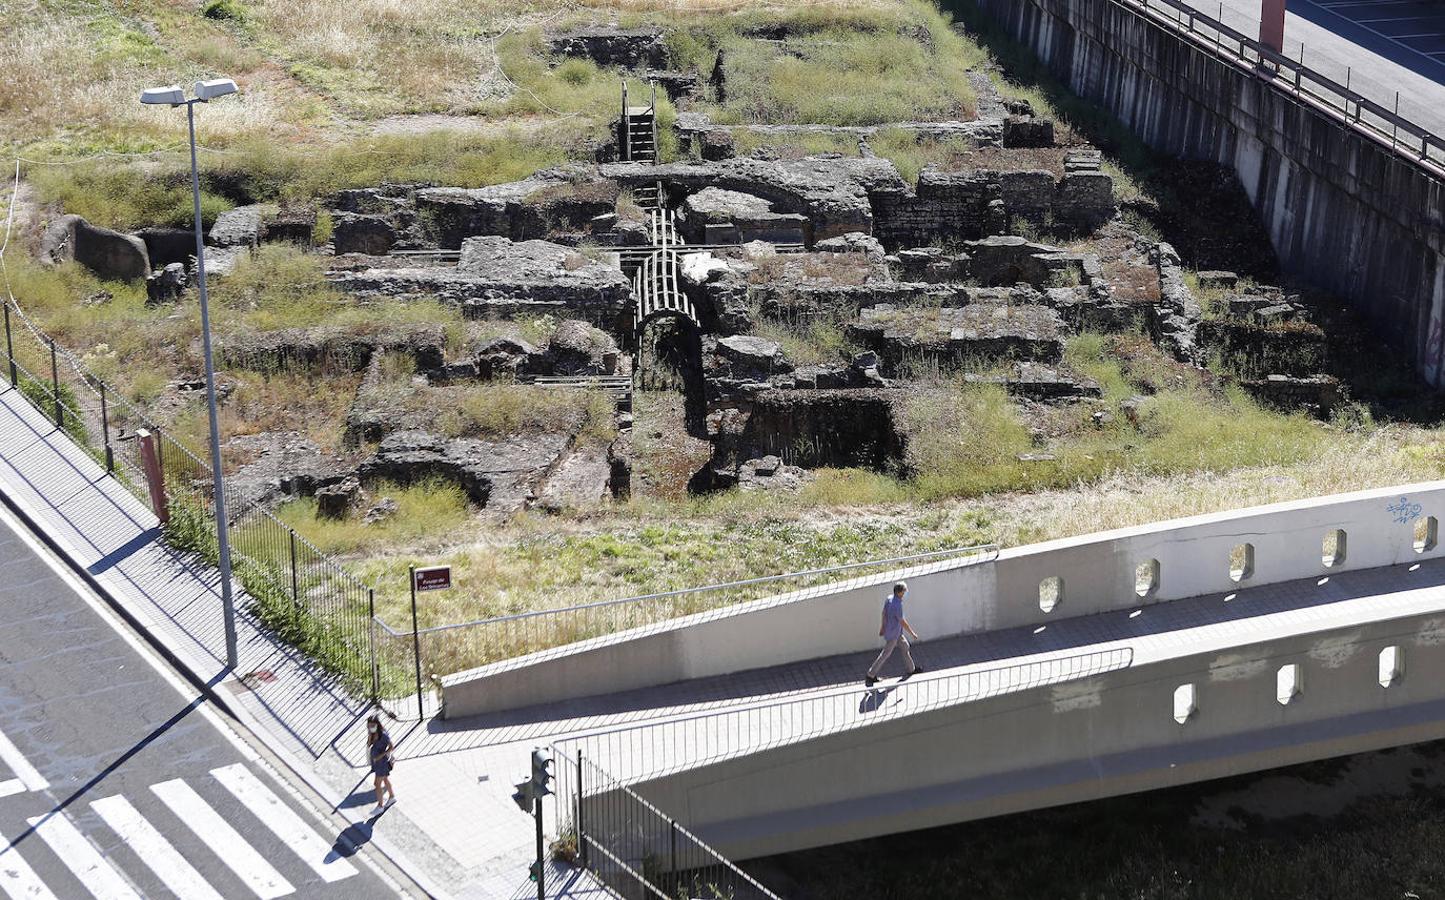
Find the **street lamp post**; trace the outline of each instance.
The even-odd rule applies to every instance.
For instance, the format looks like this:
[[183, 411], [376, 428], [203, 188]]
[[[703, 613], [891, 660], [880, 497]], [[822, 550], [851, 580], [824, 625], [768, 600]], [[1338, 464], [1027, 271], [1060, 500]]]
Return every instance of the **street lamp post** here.
[[188, 100], [179, 85], [144, 90], [140, 103], [152, 105], [186, 106], [187, 110], [190, 149], [195, 241], [210, 438], [210, 452], [213, 481], [213, 499], [216, 519], [227, 667], [234, 670], [237, 664], [237, 644], [228, 525], [225, 504], [210, 323], [209, 319], [201, 204], [194, 120], [194, 105], [236, 92], [237, 88], [231, 78], [195, 82], [193, 89], [195, 97]]

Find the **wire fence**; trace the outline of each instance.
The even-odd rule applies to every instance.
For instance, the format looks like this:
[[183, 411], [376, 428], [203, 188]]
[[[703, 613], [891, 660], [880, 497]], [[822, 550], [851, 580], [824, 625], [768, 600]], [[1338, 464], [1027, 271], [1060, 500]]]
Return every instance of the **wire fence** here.
[[[218, 558], [211, 464], [155, 422], [26, 317], [18, 303], [3, 300], [3, 378], [121, 484], [164, 519], [163, 531], [168, 543], [178, 551], [194, 554], [213, 566]], [[235, 577], [250, 600], [241, 612], [304, 652], [350, 692], [382, 703], [412, 692], [411, 661], [377, 660], [372, 625], [375, 592], [291, 527], [229, 482], [225, 488]], [[219, 630], [196, 636], [218, 660], [225, 657]]]
[[[1400, 91], [1384, 102], [1371, 99], [1352, 86], [1356, 76], [1351, 67], [1322, 59], [1317, 64], [1303, 44], [1297, 44], [1297, 59], [1276, 51], [1241, 29], [1258, 28], [1258, 21], [1237, 21], [1238, 28], [1224, 22], [1230, 14], [1221, 2], [1217, 17], [1203, 13], [1183, 0], [1112, 0], [1119, 5], [1187, 35], [1194, 44], [1235, 65], [1241, 65], [1271, 80], [1276, 87], [1308, 100], [1334, 115], [1341, 123], [1359, 129], [1399, 155], [1422, 166], [1435, 176], [1445, 175], [1445, 139], [1412, 120], [1408, 97], [1403, 116]], [[1333, 75], [1324, 73], [1323, 67], [1334, 69]]]
[[840, 593], [876, 584], [881, 577], [907, 567], [909, 577], [969, 566], [997, 558], [998, 546], [985, 544], [759, 577], [751, 579], [416, 629], [395, 627], [377, 617], [378, 656], [391, 660], [408, 660], [419, 654], [427, 682], [462, 670], [484, 675], [489, 667], [507, 668], [526, 665], [574, 651], [579, 643], [624, 634], [634, 638], [651, 630], [675, 627], [694, 615], [726, 614], [752, 602], [791, 602]]
[[559, 848], [621, 898], [644, 900], [677, 900], [681, 898], [705, 898], [709, 900], [778, 900], [778, 896], [736, 866], [675, 820], [658, 809], [580, 753], [571, 754], [556, 747]]

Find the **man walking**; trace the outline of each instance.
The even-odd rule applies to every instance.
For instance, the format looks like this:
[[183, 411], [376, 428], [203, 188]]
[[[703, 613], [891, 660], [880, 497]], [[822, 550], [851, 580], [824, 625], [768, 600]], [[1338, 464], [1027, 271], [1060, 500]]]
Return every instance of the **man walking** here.
[[922, 667], [917, 665], [911, 655], [909, 638], [904, 636], [905, 632], [915, 640], [921, 639], [904, 617], [903, 602], [907, 589], [906, 583], [900, 582], [894, 585], [892, 593], [885, 599], [882, 611], [882, 620], [879, 634], [885, 639], [885, 646], [867, 673], [865, 684], [870, 688], [878, 682], [878, 674], [896, 647], [900, 649], [908, 669], [905, 678], [922, 671]]

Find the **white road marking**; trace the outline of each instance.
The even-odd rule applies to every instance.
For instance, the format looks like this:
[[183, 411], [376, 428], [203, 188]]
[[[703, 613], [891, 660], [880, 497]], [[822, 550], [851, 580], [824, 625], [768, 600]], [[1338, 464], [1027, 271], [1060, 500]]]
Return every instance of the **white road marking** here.
[[0, 731], [0, 757], [23, 784], [25, 789], [29, 791], [40, 791], [45, 789], [49, 786], [48, 782], [24, 757], [17, 747]]
[[[180, 696], [188, 701], [197, 697], [194, 688], [157, 656], [153, 648], [132, 631], [129, 624], [67, 566], [49, 547], [44, 544], [5, 506], [0, 505], [0, 525], [27, 547], [129, 647], [137, 653]], [[313, 817], [321, 818], [310, 801], [293, 787], [219, 716], [208, 701], [197, 706], [195, 711], [214, 727], [244, 760], [252, 762], [261, 768]], [[329, 882], [355, 875], [357, 871], [346, 859], [338, 857], [319, 869], [319, 863], [310, 863]], [[375, 877], [399, 895], [404, 891], [391, 876], [363, 854], [357, 854], [357, 860], [365, 863]], [[38, 519], [36, 511], [20, 498], [12, 498]], [[292, 817], [302, 830], [307, 830], [301, 817], [291, 812]], [[326, 851], [319, 859], [330, 853], [330, 842], [321, 841]], [[283, 810], [289, 812], [272, 793], [272, 800]], [[68, 552], [80, 557], [72, 547]], [[67, 541], [57, 536], [62, 545]]]
[[91, 806], [122, 839], [180, 900], [224, 900], [158, 830], [145, 819], [123, 796], [117, 795], [92, 801]]
[[72, 821], [62, 812], [57, 811], [48, 815], [28, 818], [28, 823], [97, 900], [144, 900], [141, 896], [81, 833]]
[[294, 892], [294, 887], [193, 789], [180, 778], [150, 786], [151, 790], [262, 900], [272, 900]]
[[4, 836], [0, 834], [0, 888], [13, 900], [56, 900], [55, 896], [45, 885]]
[[15, 778], [0, 782], [0, 797], [9, 796], [16, 794], [25, 792], [26, 789], [21, 779]]
[[357, 870], [347, 859], [334, 853], [331, 843], [325, 840], [245, 766], [239, 763], [211, 770], [211, 774], [253, 814], [281, 839], [327, 882], [338, 881], [356, 874]]

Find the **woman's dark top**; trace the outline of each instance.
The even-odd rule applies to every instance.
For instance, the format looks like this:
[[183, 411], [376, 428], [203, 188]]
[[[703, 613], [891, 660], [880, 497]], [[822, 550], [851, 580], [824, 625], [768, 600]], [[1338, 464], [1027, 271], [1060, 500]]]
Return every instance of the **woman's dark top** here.
[[392, 769], [392, 764], [387, 753], [391, 750], [391, 740], [388, 733], [384, 729], [378, 732], [376, 739], [369, 746], [371, 767], [373, 774], [380, 777], [388, 777]]

